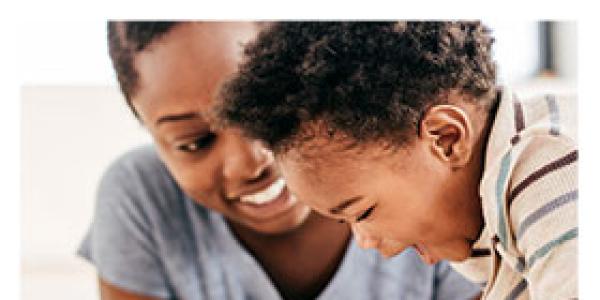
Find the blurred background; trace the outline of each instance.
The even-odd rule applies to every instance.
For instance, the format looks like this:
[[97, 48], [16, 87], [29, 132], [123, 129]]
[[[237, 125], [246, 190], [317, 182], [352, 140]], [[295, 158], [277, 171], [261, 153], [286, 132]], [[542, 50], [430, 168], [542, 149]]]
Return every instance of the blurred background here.
[[[96, 186], [103, 171], [113, 159], [130, 148], [143, 143], [149, 143], [150, 139], [128, 110], [118, 88], [108, 55], [106, 44], [106, 24], [102, 22], [30, 22], [19, 28], [18, 40], [21, 89], [21, 299], [99, 299], [94, 268], [75, 255], [78, 244], [85, 233], [93, 215]], [[545, 91], [575, 92], [577, 87], [577, 25], [575, 21], [530, 21], [504, 22], [483, 20], [491, 28], [496, 39], [494, 54], [499, 66], [499, 83], [512, 86], [525, 95]]]

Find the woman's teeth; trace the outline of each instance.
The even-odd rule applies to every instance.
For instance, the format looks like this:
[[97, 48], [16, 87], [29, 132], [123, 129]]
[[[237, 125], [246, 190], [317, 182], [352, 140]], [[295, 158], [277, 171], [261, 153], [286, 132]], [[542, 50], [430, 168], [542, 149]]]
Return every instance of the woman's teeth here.
[[280, 195], [283, 190], [285, 186], [285, 179], [279, 179], [264, 190], [250, 195], [245, 195], [240, 197], [240, 201], [246, 203], [259, 204], [264, 204], [275, 200]]

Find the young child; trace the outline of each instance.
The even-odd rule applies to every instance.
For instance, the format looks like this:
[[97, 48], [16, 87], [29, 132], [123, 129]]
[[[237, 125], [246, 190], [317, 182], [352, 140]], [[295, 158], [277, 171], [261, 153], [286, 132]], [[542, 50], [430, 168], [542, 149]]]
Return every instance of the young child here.
[[234, 128], [218, 128], [207, 115], [218, 102], [216, 96], [223, 82], [236, 71], [241, 58], [242, 45], [257, 36], [258, 26], [253, 23], [208, 22], [108, 22], [109, 50], [125, 99], [135, 115], [154, 140], [154, 144], [135, 149], [120, 157], [106, 172], [98, 189], [96, 209], [89, 233], [78, 252], [95, 265], [99, 273], [101, 299], [230, 299], [234, 300], [253, 299], [270, 300], [289, 299], [470, 299], [480, 293], [480, 287], [467, 281], [444, 261], [431, 267], [422, 263], [415, 252], [410, 251], [391, 260], [383, 260], [374, 253], [359, 250], [348, 227], [314, 213], [290, 194], [269, 150], [256, 140], [246, 139]]
[[396, 255], [413, 246], [428, 264], [446, 258], [456, 262], [456, 268], [469, 278], [486, 285], [483, 297], [489, 299], [564, 299], [577, 297], [577, 145], [575, 100], [550, 95], [522, 100], [507, 87], [495, 86], [496, 70], [491, 51], [493, 40], [488, 29], [478, 22], [284, 22], [271, 25], [260, 33], [258, 40], [247, 46], [240, 71], [221, 92], [224, 99], [218, 113], [227, 124], [241, 127], [249, 136], [263, 140], [273, 151], [290, 189], [298, 198], [324, 215], [349, 223], [361, 246], [376, 248], [386, 256]]

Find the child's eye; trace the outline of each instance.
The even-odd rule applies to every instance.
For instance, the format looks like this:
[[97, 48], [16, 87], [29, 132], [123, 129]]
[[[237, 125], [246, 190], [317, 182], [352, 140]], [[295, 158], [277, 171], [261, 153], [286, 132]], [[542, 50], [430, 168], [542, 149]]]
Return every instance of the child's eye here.
[[366, 210], [356, 218], [356, 222], [359, 222], [364, 220], [370, 216], [376, 205], [373, 205]]
[[212, 133], [210, 133], [199, 137], [195, 140], [193, 142], [177, 146], [177, 149], [181, 151], [188, 152], [196, 152], [206, 148], [210, 147], [214, 141], [216, 137], [216, 134]]

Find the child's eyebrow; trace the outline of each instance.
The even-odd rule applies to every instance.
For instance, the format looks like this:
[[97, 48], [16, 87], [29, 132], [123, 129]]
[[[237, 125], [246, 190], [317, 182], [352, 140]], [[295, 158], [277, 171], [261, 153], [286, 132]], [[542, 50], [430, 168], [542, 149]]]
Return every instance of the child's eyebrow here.
[[359, 195], [345, 200], [338, 205], [330, 209], [329, 212], [334, 215], [338, 215], [342, 213], [345, 209], [357, 202], [363, 199], [363, 198], [364, 197]]

